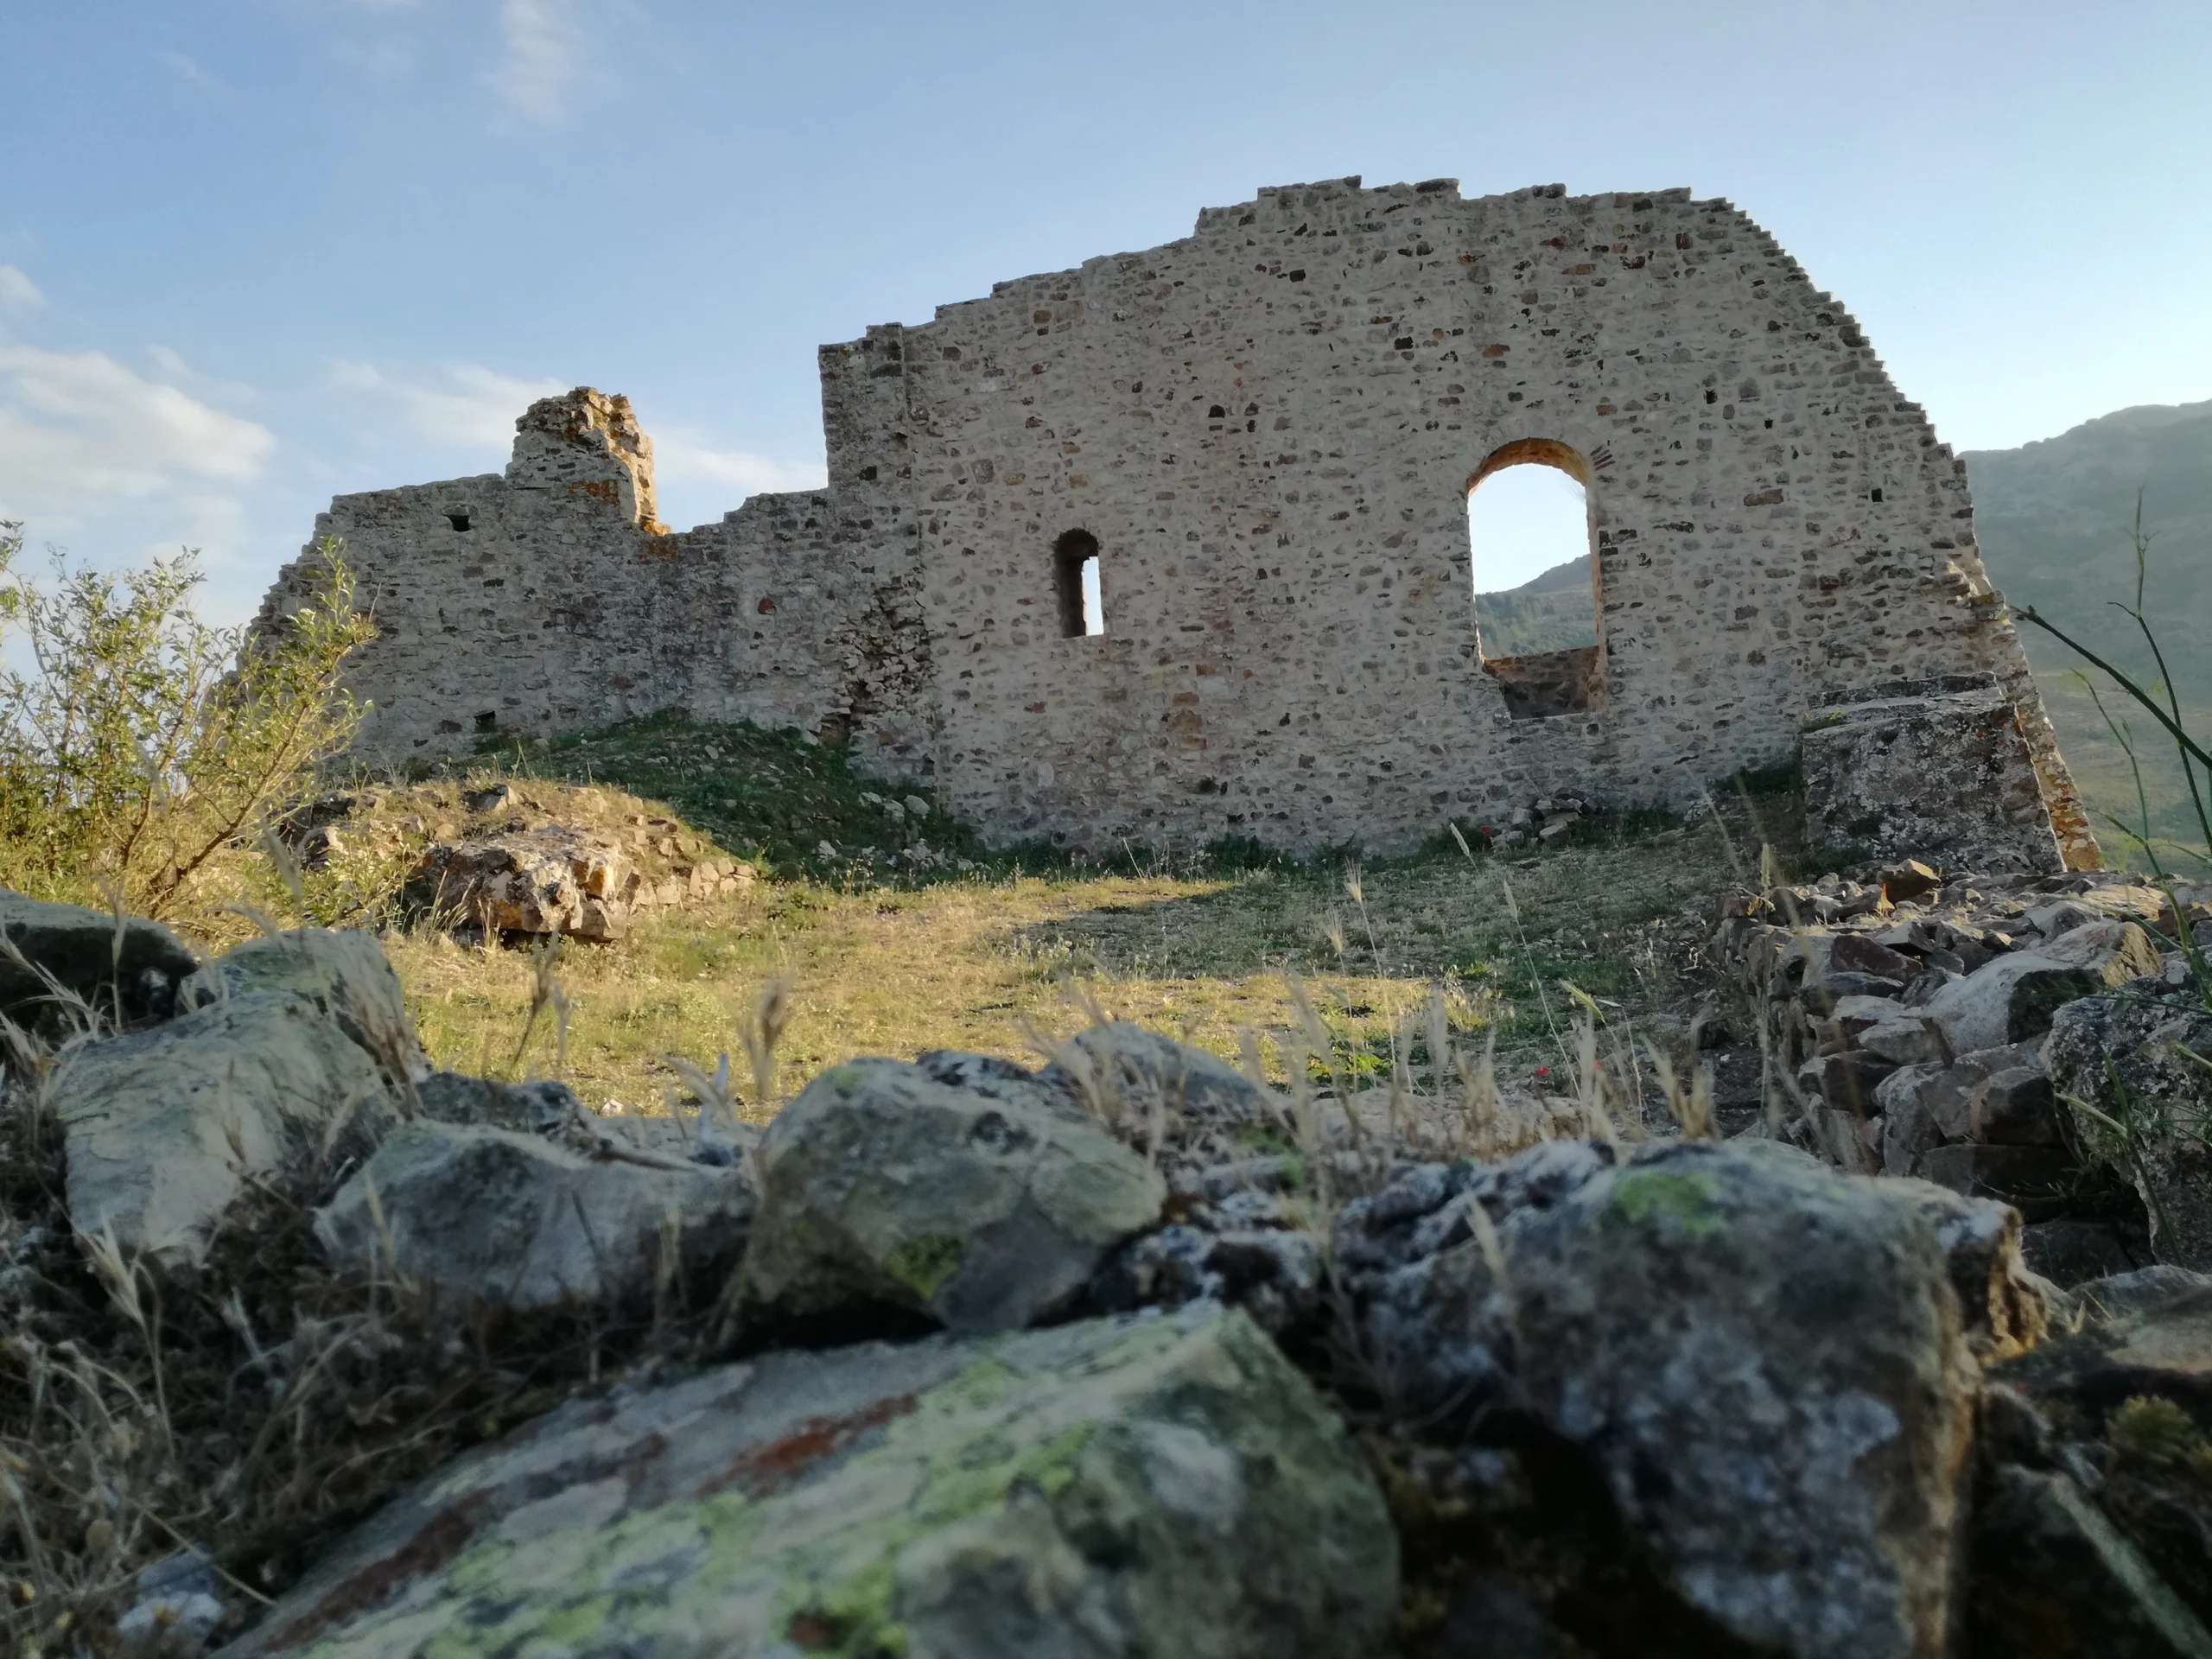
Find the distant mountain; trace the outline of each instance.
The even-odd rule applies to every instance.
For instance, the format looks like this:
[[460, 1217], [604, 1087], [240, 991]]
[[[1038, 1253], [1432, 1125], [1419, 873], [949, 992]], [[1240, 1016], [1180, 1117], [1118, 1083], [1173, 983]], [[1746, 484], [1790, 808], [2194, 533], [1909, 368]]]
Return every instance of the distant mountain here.
[[[2212, 747], [2212, 401], [2177, 406], [2144, 406], [2120, 410], [2019, 448], [1966, 454], [1981, 550], [1992, 578], [2017, 613], [2031, 607], [2102, 656], [2151, 683], [2160, 677], [2140, 632], [2111, 601], [2134, 602], [2138, 574], [2131, 533], [2140, 495], [2142, 529], [2152, 540], [2144, 569], [2143, 611], [2152, 622], [2194, 734]], [[2050, 636], [2024, 622], [2019, 630], [2069, 762], [2094, 810], [2136, 820], [2135, 780], [2126, 756], [2075, 673], [2081, 660]], [[2147, 715], [2091, 676], [2107, 708], [2132, 727], [2156, 828], [2202, 842], [2170, 747]], [[2124, 839], [2100, 821], [2098, 833], [2116, 855]]]
[[1592, 595], [1589, 561], [1586, 555], [1552, 567], [1513, 589], [1476, 594], [1476, 615], [1484, 656], [1509, 656], [1580, 648], [1595, 643], [1595, 608]]

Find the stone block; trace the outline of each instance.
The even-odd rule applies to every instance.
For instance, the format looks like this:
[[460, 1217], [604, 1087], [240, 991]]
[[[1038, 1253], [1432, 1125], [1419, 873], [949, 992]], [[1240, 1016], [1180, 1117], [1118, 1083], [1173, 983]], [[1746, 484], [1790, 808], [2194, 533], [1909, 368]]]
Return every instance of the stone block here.
[[1815, 1085], [1827, 1105], [1863, 1119], [1876, 1116], [1875, 1090], [1882, 1080], [1898, 1069], [1897, 1064], [1863, 1051], [1821, 1057], [1813, 1063]]
[[1969, 1136], [1974, 1141], [1989, 1144], [2056, 1147], [2065, 1144], [2064, 1127], [2051, 1083], [2039, 1068], [2018, 1067], [1994, 1073], [1974, 1086], [1969, 1103]]
[[2054, 1218], [2068, 1211], [2080, 1182], [2077, 1161], [2064, 1148], [2042, 1146], [1988, 1146], [1963, 1142], [1933, 1147], [1920, 1157], [1913, 1173], [1966, 1197], [1992, 1199], [2014, 1206], [2031, 1222]]
[[2056, 871], [2063, 865], [2033, 757], [2014, 707], [1991, 677], [1959, 676], [1866, 688], [1816, 715], [1802, 741], [1808, 840], [1815, 846], [1856, 849], [1865, 857], [1919, 852], [1978, 869]]

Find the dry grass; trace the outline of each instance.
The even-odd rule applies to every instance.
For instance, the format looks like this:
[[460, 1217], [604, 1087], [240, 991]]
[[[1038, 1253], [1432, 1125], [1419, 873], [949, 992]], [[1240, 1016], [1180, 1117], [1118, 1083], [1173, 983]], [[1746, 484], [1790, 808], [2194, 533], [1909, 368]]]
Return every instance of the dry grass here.
[[[1501, 1077], [1578, 1065], [1567, 982], [1597, 999], [1606, 1018], [1645, 1018], [1681, 999], [1682, 939], [1704, 937], [1726, 867], [1711, 831], [1692, 828], [1516, 860], [1442, 855], [1351, 871], [1339, 866], [1199, 877], [1171, 874], [1009, 876], [902, 889], [768, 883], [705, 907], [663, 917], [625, 942], [569, 950], [561, 972], [569, 1000], [565, 1076], [595, 1109], [658, 1109], [676, 1077], [664, 1058], [737, 1052], [736, 1024], [764, 979], [788, 980], [794, 1008], [780, 1050], [786, 1090], [846, 1058], [947, 1047], [1033, 1058], [1026, 1027], [1065, 1026], [1070, 988], [1082, 985], [1109, 1011], [1236, 1059], [1242, 1028], [1282, 1032], [1300, 1025], [1291, 977], [1303, 978], [1339, 1065], [1358, 1084], [1388, 1077], [1393, 1032], [1441, 992], [1452, 1032], [1497, 1041]], [[505, 1075], [536, 989], [528, 953], [467, 947], [423, 931], [387, 942], [426, 1046], [442, 1065]], [[543, 1076], [554, 1071], [551, 1030], [543, 1025], [520, 1065]]]

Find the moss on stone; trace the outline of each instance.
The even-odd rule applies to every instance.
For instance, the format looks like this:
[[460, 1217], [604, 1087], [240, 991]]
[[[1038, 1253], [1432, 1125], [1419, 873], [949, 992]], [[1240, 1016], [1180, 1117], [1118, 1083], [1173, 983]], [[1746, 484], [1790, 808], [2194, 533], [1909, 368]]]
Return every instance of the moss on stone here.
[[1609, 1200], [1611, 1214], [1634, 1226], [1655, 1218], [1665, 1220], [1689, 1236], [1703, 1236], [1719, 1231], [1725, 1221], [1719, 1202], [1719, 1185], [1712, 1176], [1701, 1173], [1679, 1173], [1653, 1169], [1637, 1169], [1624, 1173], [1615, 1181]]
[[913, 1293], [925, 1304], [932, 1300], [940, 1288], [959, 1268], [966, 1255], [966, 1240], [957, 1235], [931, 1233], [906, 1241], [890, 1253], [884, 1265], [892, 1276]]

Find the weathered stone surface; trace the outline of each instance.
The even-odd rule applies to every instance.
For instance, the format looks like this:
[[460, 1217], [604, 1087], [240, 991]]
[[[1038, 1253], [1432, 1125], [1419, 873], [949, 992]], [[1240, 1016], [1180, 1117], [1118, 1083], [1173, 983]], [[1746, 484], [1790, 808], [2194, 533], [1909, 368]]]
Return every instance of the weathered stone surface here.
[[2089, 1320], [2080, 1332], [2054, 1339], [1999, 1368], [1998, 1377], [2042, 1401], [2063, 1401], [2088, 1423], [2101, 1426], [2127, 1399], [2153, 1395], [2176, 1402], [2212, 1433], [2212, 1276], [2163, 1264], [2082, 1286], [2075, 1295]]
[[111, 1230], [122, 1248], [173, 1267], [197, 1264], [218, 1222], [242, 1192], [247, 1177], [269, 1179], [347, 1122], [374, 1129], [397, 1112], [382, 1069], [309, 996], [283, 988], [227, 995], [164, 1024], [67, 1052], [50, 1086], [50, 1105], [65, 1134], [69, 1211], [76, 1229], [91, 1236]]
[[[2157, 976], [2133, 981], [2118, 994], [2088, 997], [2058, 1010], [2041, 1055], [2059, 1096], [2081, 1100], [2111, 1121], [2131, 1127], [2136, 1146], [2126, 1168], [2151, 1216], [2153, 1243], [2162, 1261], [2196, 1269], [2212, 1269], [2212, 1020], [2193, 992], [2169, 990]], [[2083, 1125], [2093, 1137], [2112, 1134], [2102, 1124]]]
[[772, 1355], [672, 1385], [571, 1404], [435, 1475], [346, 1541], [224, 1658], [308, 1653], [333, 1659], [557, 1653], [572, 1659], [706, 1659], [822, 1651], [925, 1659], [1368, 1659], [1385, 1650], [1396, 1593], [1396, 1550], [1387, 1513], [1361, 1456], [1310, 1387], [1243, 1316], [1201, 1306], [1178, 1315], [1091, 1322], [978, 1344], [949, 1339]]
[[1992, 676], [1949, 677], [1868, 688], [1816, 716], [1802, 741], [1807, 836], [1814, 846], [1859, 849], [1861, 857], [1927, 853], [1977, 869], [2058, 870], [2063, 865], [2027, 740], [2013, 703]]
[[2066, 1148], [2033, 1145], [1983, 1145], [1964, 1142], [1934, 1147], [1919, 1157], [1914, 1172], [1923, 1179], [1967, 1197], [1990, 1199], [2018, 1208], [2028, 1220], [2045, 1220], [2066, 1212], [2079, 1185], [2077, 1163]]
[[496, 933], [563, 934], [600, 942], [625, 936], [637, 918], [660, 908], [710, 898], [751, 885], [753, 867], [730, 859], [702, 858], [658, 881], [637, 867], [613, 840], [571, 825], [543, 824], [428, 846], [408, 879], [409, 900], [456, 926], [486, 928]]
[[2065, 1475], [2006, 1465], [1993, 1471], [1976, 1508], [1973, 1529], [1971, 1616], [1976, 1652], [2000, 1653], [2011, 1659], [2212, 1659], [2212, 1634], [2126, 1538]]
[[1168, 1201], [1174, 1223], [1129, 1240], [1109, 1255], [1090, 1284], [1090, 1300], [1103, 1311], [1121, 1312], [1147, 1306], [1177, 1306], [1204, 1297], [1243, 1309], [1271, 1334], [1296, 1340], [1312, 1336], [1324, 1306], [1327, 1281], [1321, 1245], [1309, 1230], [1310, 1211], [1294, 1191], [1305, 1175], [1297, 1160], [1280, 1155], [1260, 1155], [1177, 1175]]
[[1038, 1104], [1026, 1087], [988, 1095], [941, 1083], [918, 1065], [861, 1058], [825, 1071], [780, 1113], [761, 1140], [764, 1200], [742, 1272], [749, 1298], [770, 1315], [805, 1320], [875, 1305], [912, 1309], [962, 1332], [1016, 1329], [1073, 1297], [1110, 1246], [1151, 1224], [1160, 1214], [1166, 1185], [1144, 1161], [1068, 1107]]
[[[1337, 1236], [1368, 1357], [1396, 1412], [1442, 1434], [1479, 1433], [1488, 1409], [1529, 1415], [1593, 1459], [1629, 1532], [1676, 1598], [1750, 1647], [1809, 1656], [1940, 1653], [1950, 1616], [1948, 1571], [1975, 1373], [1959, 1284], [1975, 1286], [1991, 1342], [2018, 1341], [2025, 1292], [2010, 1271], [2010, 1219], [1916, 1184], [1847, 1179], [1772, 1143], [1665, 1145], [1640, 1151], [1618, 1167], [1602, 1147], [1555, 1141], [1495, 1166], [1423, 1166], [1347, 1210]], [[1490, 1217], [1496, 1246], [1469, 1230], [1471, 1205]]]
[[2067, 1218], [2029, 1224], [2022, 1230], [2022, 1255], [2031, 1271], [2062, 1287], [2071, 1287], [2152, 1265], [2153, 1260], [2146, 1223], [2139, 1217], [2099, 1219]]
[[229, 997], [276, 990], [304, 997], [330, 1019], [401, 1087], [420, 1083], [433, 1070], [414, 1032], [397, 978], [376, 939], [359, 931], [308, 928], [252, 940], [201, 966], [179, 989], [181, 1007], [201, 1007]]
[[2035, 948], [2035, 954], [2046, 959], [2092, 969], [2097, 974], [2104, 988], [2116, 988], [2140, 976], [2158, 974], [2164, 964], [2159, 949], [2142, 926], [2120, 918], [2101, 917], [2049, 937]]
[[586, 1109], [566, 1084], [547, 1080], [507, 1083], [441, 1071], [423, 1078], [416, 1087], [418, 1109], [423, 1116], [437, 1122], [543, 1134]]
[[757, 1201], [740, 1168], [644, 1166], [635, 1162], [594, 1160], [531, 1135], [421, 1121], [395, 1130], [316, 1217], [315, 1232], [332, 1265], [362, 1275], [406, 1278], [446, 1299], [531, 1312], [572, 1303], [594, 1305], [634, 1318], [651, 1314], [657, 1284], [675, 1287], [704, 1284], [736, 1265]]
[[1952, 1051], [1960, 1054], [2022, 1042], [2045, 1034], [2058, 1007], [2104, 988], [2101, 976], [2088, 966], [2062, 963], [2036, 954], [2020, 953], [2003, 957], [1967, 977], [1946, 985], [1922, 1010], [1928, 1020], [1941, 1029]]
[[2064, 1127], [2050, 1082], [2038, 1067], [2015, 1067], [1994, 1073], [1975, 1085], [1969, 1100], [1969, 1135], [1974, 1141], [1995, 1144], [2056, 1147], [2065, 1143]]
[[166, 1017], [173, 1009], [177, 983], [192, 974], [197, 964], [190, 952], [162, 925], [136, 918], [125, 918], [119, 933], [114, 915], [73, 906], [45, 903], [0, 888], [0, 932], [33, 966], [28, 969], [0, 954], [0, 1014], [27, 1024], [53, 991], [36, 970], [51, 975], [66, 990], [92, 1003], [111, 1020], [119, 1009], [126, 1020]]
[[[505, 474], [339, 497], [316, 531], [342, 537], [380, 621], [350, 672], [372, 709], [359, 745], [378, 760], [464, 754], [482, 729], [585, 728], [672, 707], [847, 739], [868, 764], [936, 775], [949, 808], [997, 841], [1040, 836], [1108, 855], [1121, 842], [1253, 835], [1291, 849], [1416, 846], [1446, 816], [1500, 825], [1539, 798], [1694, 801], [1702, 782], [1789, 754], [1805, 709], [1877, 677], [1994, 677], [1989, 734], [2007, 743], [1993, 795], [1965, 781], [1940, 802], [1943, 827], [2029, 841], [2037, 772], [2081, 857], [2095, 857], [2010, 622], [1974, 550], [1967, 479], [1846, 314], [1741, 212], [1675, 190], [1571, 197], [1546, 188], [1467, 200], [1448, 179], [1367, 189], [1349, 179], [1286, 186], [1203, 214], [1189, 238], [1003, 283], [916, 327], [887, 326], [820, 353], [828, 487], [753, 498], [728, 518], [671, 536], [650, 518], [648, 452], [626, 404], [585, 389], [531, 407]], [[1470, 480], [1529, 460], [1582, 480], [1592, 505], [1593, 649], [1487, 664], [1475, 622], [1465, 504]], [[1070, 635], [1063, 601], [1086, 546], [1098, 557], [1105, 630]], [[1192, 501], [1221, 505], [1211, 551], [1180, 541]], [[1562, 340], [1604, 340], [1604, 370], [1562, 359]], [[297, 566], [270, 596], [269, 617], [300, 601]]]

